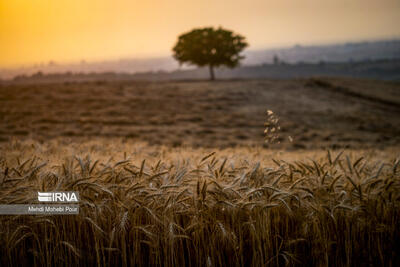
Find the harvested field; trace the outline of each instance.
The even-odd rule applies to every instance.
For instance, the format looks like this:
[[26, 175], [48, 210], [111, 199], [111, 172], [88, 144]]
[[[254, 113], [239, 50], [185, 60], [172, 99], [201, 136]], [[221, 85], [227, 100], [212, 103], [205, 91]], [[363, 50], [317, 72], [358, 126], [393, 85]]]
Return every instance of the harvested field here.
[[[345, 79], [325, 79], [283, 80], [224, 81], [212, 83], [206, 82], [131, 82], [105, 81], [81, 83], [30, 84], [22, 83], [3, 84], [0, 88], [0, 140], [5, 141], [15, 138], [20, 139], [32, 139], [43, 141], [61, 136], [73, 139], [91, 139], [95, 137], [120, 137], [137, 141], [145, 141], [152, 145], [161, 145], [205, 147], [230, 147], [239, 145], [259, 145], [263, 143], [265, 115], [266, 109], [274, 111], [280, 120], [281, 129], [280, 144], [272, 147], [280, 149], [357, 148], [382, 148], [400, 144], [400, 83]], [[293, 142], [289, 141], [288, 136], [293, 137]]]

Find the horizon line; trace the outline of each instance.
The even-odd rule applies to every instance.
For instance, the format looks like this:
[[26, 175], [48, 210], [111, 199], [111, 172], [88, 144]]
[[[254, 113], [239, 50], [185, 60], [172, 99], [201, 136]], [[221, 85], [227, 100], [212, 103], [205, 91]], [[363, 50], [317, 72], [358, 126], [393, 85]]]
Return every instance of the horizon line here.
[[[49, 60], [38, 62], [33, 63], [17, 64], [10, 66], [6, 67], [0, 65], [0, 71], [9, 71], [22, 69], [27, 68], [41, 67], [48, 66], [52, 64], [63, 66], [73, 65], [88, 64], [94, 64], [114, 62], [122, 61], [127, 60], [135, 60], [139, 61], [142, 60], [146, 61], [147, 60], [166, 59], [172, 56], [164, 55], [154, 55], [142, 56], [128, 56], [130, 55], [109, 58], [97, 59], [81, 59], [60, 61], [54, 60]], [[278, 46], [262, 47], [256, 47], [248, 49], [244, 52], [256, 52], [261, 51], [276, 50], [289, 49], [297, 47], [319, 47], [337, 45], [344, 45], [361, 43], [376, 42], [376, 43], [381, 42], [400, 41], [400, 36], [395, 37], [385, 38], [374, 38], [354, 40], [349, 41], [325, 42], [313, 43], [307, 44], [297, 43]]]

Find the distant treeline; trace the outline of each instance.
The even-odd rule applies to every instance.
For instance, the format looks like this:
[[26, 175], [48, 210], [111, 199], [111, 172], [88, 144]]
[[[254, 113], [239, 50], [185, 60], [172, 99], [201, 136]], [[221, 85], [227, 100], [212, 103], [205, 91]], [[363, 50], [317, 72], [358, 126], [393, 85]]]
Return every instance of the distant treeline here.
[[[292, 64], [279, 61], [271, 64], [267, 64], [248, 66], [242, 66], [235, 69], [224, 68], [220, 68], [216, 70], [217, 79], [262, 79], [266, 78], [277, 79], [305, 78], [315, 76], [367, 78], [381, 80], [387, 80], [400, 81], [400, 59], [381, 59], [379, 60], [371, 60], [340, 62], [326, 62], [322, 61], [315, 63], [300, 62]], [[69, 82], [92, 81], [129, 80], [144, 80], [155, 81], [178, 80], [199, 80], [208, 79], [208, 70], [204, 68], [185, 70], [148, 72], [124, 73], [107, 72], [75, 73], [70, 72], [45, 74], [40, 71], [32, 75], [20, 75], [15, 77], [12, 81], [17, 82]]]

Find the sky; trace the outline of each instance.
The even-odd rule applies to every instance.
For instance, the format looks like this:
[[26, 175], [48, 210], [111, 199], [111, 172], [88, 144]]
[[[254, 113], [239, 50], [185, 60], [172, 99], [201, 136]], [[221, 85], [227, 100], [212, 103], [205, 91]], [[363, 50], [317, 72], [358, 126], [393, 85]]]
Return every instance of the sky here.
[[17, 67], [54, 61], [60, 63], [64, 62], [95, 61], [128, 58], [154, 57], [171, 55], [171, 50], [180, 34], [198, 27], [212, 26], [216, 27], [221, 26], [245, 36], [252, 50], [284, 46], [322, 44], [385, 39], [400, 38], [400, 0], [210, 0], [71, 0], [0, 0], [0, 67]]

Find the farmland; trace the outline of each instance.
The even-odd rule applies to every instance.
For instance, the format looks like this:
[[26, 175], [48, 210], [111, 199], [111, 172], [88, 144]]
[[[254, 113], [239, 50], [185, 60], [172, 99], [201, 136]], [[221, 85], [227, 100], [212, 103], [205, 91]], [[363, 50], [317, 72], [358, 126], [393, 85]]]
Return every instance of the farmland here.
[[[209, 82], [177, 81], [173, 82], [113, 81], [50, 83], [3, 83], [0, 87], [0, 204], [36, 203], [38, 191], [77, 191], [80, 195], [80, 215], [34, 216], [0, 216], [0, 265], [70, 266], [75, 265], [215, 266], [397, 266], [400, 262], [399, 252], [400, 182], [399, 166], [400, 126], [400, 88], [398, 83], [336, 78], [314, 78], [293, 80], [245, 80]], [[267, 120], [268, 109], [279, 119], [275, 142], [265, 143], [264, 124]]]
[[[101, 137], [112, 138], [121, 138], [147, 142], [151, 145], [161, 145], [207, 147], [230, 147], [240, 145], [262, 145], [266, 110], [272, 110], [280, 120], [281, 131], [280, 144], [276, 148], [310, 149], [327, 148], [357, 148], [376, 147], [381, 148], [400, 144], [400, 96], [398, 83], [345, 79], [300, 79], [298, 80], [265, 80], [206, 82], [113, 82], [105, 81], [74, 83], [19, 83], [3, 84], [0, 88], [0, 116], [2, 124], [0, 131], [0, 140], [9, 141], [14, 137], [18, 139], [33, 139], [41, 141], [62, 137], [78, 140]], [[293, 137], [293, 142], [289, 142], [287, 136]]]

